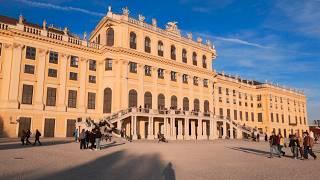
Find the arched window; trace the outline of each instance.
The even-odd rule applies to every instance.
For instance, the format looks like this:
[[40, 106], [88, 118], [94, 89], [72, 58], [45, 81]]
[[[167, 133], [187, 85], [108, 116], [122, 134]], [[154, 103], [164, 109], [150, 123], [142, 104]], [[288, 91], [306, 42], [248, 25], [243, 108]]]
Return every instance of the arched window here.
[[144, 108], [148, 109], [152, 109], [152, 94], [150, 92], [146, 92], [144, 95]]
[[104, 92], [104, 96], [103, 109], [103, 113], [111, 113], [112, 101], [112, 90], [109, 88], [105, 88]]
[[132, 107], [137, 107], [137, 91], [132, 89], [129, 91], [129, 108]]
[[174, 45], [171, 45], [171, 58], [172, 60], [176, 60], [176, 49]]
[[165, 96], [163, 94], [159, 94], [158, 97], [158, 109], [161, 110], [165, 109]]
[[195, 99], [194, 102], [194, 109], [195, 111], [199, 111], [200, 110], [200, 106], [199, 99]]
[[113, 46], [114, 44], [114, 32], [113, 28], [108, 28], [107, 32], [106, 33], [106, 45], [109, 46]]
[[159, 56], [163, 56], [163, 42], [162, 41], [158, 41], [158, 54]]
[[206, 100], [204, 102], [204, 111], [205, 113], [210, 112], [209, 106], [209, 102], [210, 101]]
[[186, 49], [183, 49], [182, 52], [182, 61], [183, 63], [187, 63], [187, 53]]
[[185, 111], [189, 111], [189, 99], [186, 97], [184, 97], [183, 100], [183, 110]]
[[202, 60], [202, 62], [203, 68], [207, 68], [206, 57], [207, 56], [203, 55]]
[[150, 53], [151, 51], [151, 41], [149, 37], [145, 37], [145, 52]]
[[132, 49], [136, 49], [136, 34], [134, 32], [130, 32], [130, 48]]
[[177, 109], [177, 97], [173, 95], [172, 97], [171, 95], [171, 108], [173, 109]]
[[192, 57], [193, 65], [197, 65], [197, 54], [194, 52], [193, 51]]

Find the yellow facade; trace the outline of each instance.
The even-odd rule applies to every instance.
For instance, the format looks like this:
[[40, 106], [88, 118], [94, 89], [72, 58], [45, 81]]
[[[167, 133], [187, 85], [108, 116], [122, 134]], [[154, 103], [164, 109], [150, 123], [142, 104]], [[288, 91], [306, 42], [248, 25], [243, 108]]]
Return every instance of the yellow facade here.
[[[49, 26], [44, 21], [42, 26], [32, 24], [24, 20], [22, 16], [17, 20], [6, 17], [0, 17], [0, 41], [1, 45], [0, 68], [0, 135], [6, 137], [17, 137], [22, 128], [38, 129], [46, 136], [62, 137], [69, 136], [74, 126], [74, 122], [80, 118], [84, 119], [89, 117], [96, 120], [129, 107], [141, 107], [151, 109], [180, 109], [186, 111], [212, 112], [226, 117], [250, 127], [255, 127], [264, 132], [270, 133], [273, 129], [288, 133], [307, 130], [306, 99], [303, 94], [264, 83], [258, 85], [238, 80], [215, 72], [212, 68], [212, 63], [216, 56], [216, 52], [210, 41], [203, 42], [201, 37], [194, 41], [190, 33], [187, 38], [182, 36], [175, 22], [168, 23], [166, 29], [157, 28], [157, 22], [153, 19], [152, 24], [148, 24], [144, 21], [144, 17], [140, 15], [138, 20], [131, 18], [127, 9], [123, 9], [123, 14], [115, 14], [109, 11], [92, 32], [88, 40], [73, 35], [66, 29], [62, 30]], [[141, 137], [146, 137], [145, 125], [141, 119], [138, 132]], [[243, 119], [235, 119], [234, 110], [243, 113]], [[254, 114], [255, 118], [246, 120], [246, 112]], [[284, 115], [284, 122], [280, 119], [277, 123], [276, 115]], [[258, 113], [262, 113], [262, 122], [258, 122]], [[199, 126], [203, 123], [190, 124], [190, 127]], [[273, 123], [271, 119], [271, 113], [275, 115]], [[239, 93], [244, 95], [240, 101]], [[257, 96], [261, 96], [261, 100], [257, 101]], [[238, 95], [233, 96], [233, 89]], [[229, 95], [225, 94], [228, 87]]]

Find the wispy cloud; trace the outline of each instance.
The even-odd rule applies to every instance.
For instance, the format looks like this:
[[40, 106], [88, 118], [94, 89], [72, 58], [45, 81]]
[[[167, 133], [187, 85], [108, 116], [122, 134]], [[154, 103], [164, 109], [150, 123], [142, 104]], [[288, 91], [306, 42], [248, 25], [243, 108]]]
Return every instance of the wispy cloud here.
[[40, 8], [44, 8], [57, 10], [64, 11], [70, 11], [82, 13], [89, 15], [95, 16], [99, 16], [101, 17], [105, 15], [105, 14], [92, 11], [80, 8], [69, 6], [65, 6], [57, 5], [49, 3], [39, 2], [27, 0], [17, 0], [18, 2], [23, 3], [30, 6]]
[[213, 36], [213, 39], [220, 40], [228, 42], [240, 44], [245, 45], [251, 46], [259, 48], [269, 48], [269, 47], [255, 43], [250, 42], [236, 38], [231, 38], [221, 37]]

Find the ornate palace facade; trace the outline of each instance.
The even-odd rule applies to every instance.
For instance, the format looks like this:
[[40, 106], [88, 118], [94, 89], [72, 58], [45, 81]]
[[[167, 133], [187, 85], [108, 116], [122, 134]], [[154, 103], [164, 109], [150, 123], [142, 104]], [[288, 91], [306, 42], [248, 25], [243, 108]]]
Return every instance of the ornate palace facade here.
[[145, 18], [141, 15], [136, 19], [129, 17], [129, 10], [124, 8], [122, 14], [114, 14], [109, 7], [108, 13], [102, 19], [87, 39], [86, 35], [82, 38], [72, 34], [67, 28], [61, 29], [50, 26], [44, 21], [42, 25], [33, 24], [27, 21], [21, 16], [17, 19], [0, 16], [0, 136], [18, 137], [23, 129], [40, 130], [45, 137], [62, 137], [71, 136], [75, 127], [75, 122], [89, 117], [97, 121], [104, 117], [111, 119], [116, 115], [114, 122], [119, 128], [126, 128], [126, 133], [134, 138], [146, 138], [153, 139], [159, 131], [172, 139], [213, 139], [219, 137], [240, 137], [237, 127], [242, 126], [256, 128], [263, 132], [280, 131], [286, 136], [291, 133], [307, 130], [306, 97], [300, 92], [265, 83], [247, 80], [215, 72], [212, 65], [217, 53], [209, 40], [204, 43], [202, 39], [198, 38], [194, 41], [191, 33], [186, 37], [182, 36], [175, 22], [169, 22], [164, 30], [159, 28], [154, 18], [151, 24], [145, 23]]

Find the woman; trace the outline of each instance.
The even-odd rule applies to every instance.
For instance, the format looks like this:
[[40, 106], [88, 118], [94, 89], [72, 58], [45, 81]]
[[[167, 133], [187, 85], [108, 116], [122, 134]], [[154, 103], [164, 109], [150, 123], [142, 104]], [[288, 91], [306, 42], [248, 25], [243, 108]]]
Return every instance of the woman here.
[[284, 153], [286, 152], [282, 151], [282, 149], [284, 146], [284, 139], [281, 133], [280, 132], [278, 136], [279, 138], [279, 142], [278, 149], [279, 151], [282, 155], [283, 156], [286, 154]]

